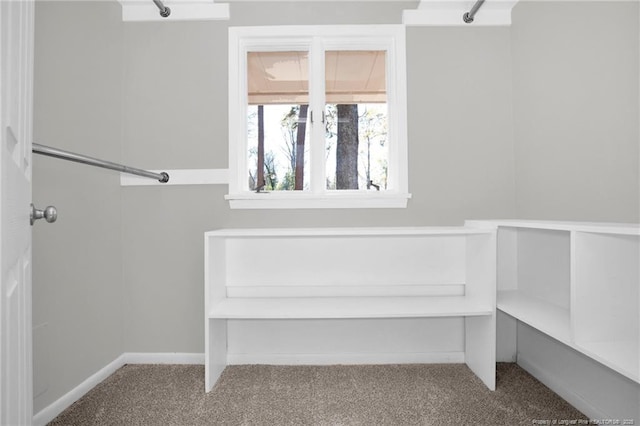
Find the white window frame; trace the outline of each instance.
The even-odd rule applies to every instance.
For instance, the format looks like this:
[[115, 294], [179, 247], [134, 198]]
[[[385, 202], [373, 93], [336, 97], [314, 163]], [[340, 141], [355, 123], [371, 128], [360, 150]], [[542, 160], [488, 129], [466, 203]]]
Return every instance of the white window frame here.
[[[346, 26], [299, 26], [229, 27], [229, 194], [225, 197], [230, 203], [231, 208], [255, 209], [274, 208], [404, 208], [411, 196], [408, 192], [408, 154], [406, 110], [406, 78], [405, 25], [350, 25]], [[324, 145], [310, 143], [310, 189], [302, 191], [276, 191], [265, 193], [257, 193], [248, 189], [247, 169], [247, 51], [289, 51], [302, 49], [317, 52], [328, 50], [386, 50], [386, 71], [389, 136], [389, 188], [383, 191], [341, 190], [326, 190], [325, 185]], [[313, 75], [320, 70], [324, 75], [324, 54], [310, 54], [309, 76], [310, 88], [309, 111], [324, 111], [324, 79]], [[324, 126], [311, 126], [310, 131], [318, 135], [311, 135], [311, 140], [324, 139]]]

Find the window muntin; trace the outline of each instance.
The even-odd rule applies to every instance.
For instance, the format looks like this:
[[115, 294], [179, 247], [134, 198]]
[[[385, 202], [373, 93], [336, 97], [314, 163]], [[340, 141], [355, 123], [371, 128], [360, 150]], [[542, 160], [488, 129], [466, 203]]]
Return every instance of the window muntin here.
[[[373, 26], [304, 26], [282, 27], [239, 27], [230, 29], [229, 107], [230, 139], [230, 185], [228, 198], [232, 208], [360, 207], [406, 207], [406, 202], [410, 195], [407, 190], [406, 89], [406, 62], [404, 50], [404, 27], [397, 25], [377, 25]], [[268, 99], [272, 106], [264, 105], [265, 109], [288, 104], [290, 113], [298, 111], [308, 101], [307, 118], [297, 117], [295, 124], [305, 126], [304, 151], [304, 174], [302, 190], [293, 191], [269, 190], [273, 195], [268, 197], [255, 193], [256, 157], [256, 101], [266, 104], [265, 95], [250, 87], [248, 81], [249, 63], [260, 58], [272, 59], [289, 55], [293, 52], [309, 52], [306, 61], [308, 79], [308, 94], [301, 85], [295, 94], [291, 89], [291, 81], [300, 82], [301, 78], [288, 78], [289, 89], [280, 91], [280, 97]], [[369, 139], [371, 147], [383, 152], [365, 154], [365, 143], [359, 143], [358, 190], [352, 189], [333, 190], [336, 170], [326, 156], [337, 156], [326, 141], [337, 137], [337, 128], [331, 129], [331, 114], [337, 115], [337, 107], [332, 102], [358, 102], [359, 127], [366, 128], [362, 120], [376, 121], [377, 131], [370, 131], [366, 137], [359, 131], [359, 140]], [[377, 68], [368, 70], [372, 83], [383, 81], [382, 85], [369, 84], [369, 91], [357, 86], [341, 90], [335, 85], [331, 87], [326, 78], [328, 62], [342, 59], [363, 64], [365, 56], [376, 57], [380, 64]], [[289, 65], [301, 61], [285, 58]], [[251, 158], [250, 145], [254, 154]]]

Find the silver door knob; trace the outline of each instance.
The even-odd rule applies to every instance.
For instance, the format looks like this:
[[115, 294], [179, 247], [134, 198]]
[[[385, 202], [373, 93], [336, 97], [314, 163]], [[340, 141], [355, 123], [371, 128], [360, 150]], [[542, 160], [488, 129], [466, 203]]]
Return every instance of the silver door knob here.
[[53, 206], [48, 206], [43, 210], [39, 210], [35, 208], [33, 204], [31, 204], [30, 222], [32, 226], [36, 220], [44, 218], [48, 223], [52, 223], [56, 221], [57, 217], [57, 209]]

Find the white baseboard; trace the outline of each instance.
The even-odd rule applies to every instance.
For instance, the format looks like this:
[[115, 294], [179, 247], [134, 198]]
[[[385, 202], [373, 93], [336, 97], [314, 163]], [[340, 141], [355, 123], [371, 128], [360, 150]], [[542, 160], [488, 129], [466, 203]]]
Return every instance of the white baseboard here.
[[464, 352], [432, 352], [428, 353], [355, 353], [333, 354], [257, 354], [253, 353], [249, 354], [229, 353], [227, 356], [227, 365], [265, 364], [274, 365], [339, 365], [368, 364], [400, 364], [423, 363], [465, 363]]
[[125, 359], [125, 364], [179, 364], [204, 365], [205, 358], [204, 353], [124, 353], [123, 355]]
[[33, 426], [43, 426], [50, 422], [67, 408], [116, 371], [123, 366], [127, 364], [204, 364], [204, 353], [123, 353], [107, 365], [92, 375], [73, 389], [48, 406], [43, 409], [33, 416]]
[[519, 353], [518, 356], [517, 364], [534, 377], [560, 396], [570, 404], [583, 413], [591, 419], [606, 419], [613, 418], [603, 412], [588, 401], [583, 398], [552, 374], [548, 374], [541, 368]]
[[124, 359], [126, 354], [122, 354], [110, 363], [92, 375], [69, 392], [33, 416], [33, 426], [41, 426], [45, 425], [51, 421], [63, 411], [83, 396], [98, 384], [104, 380], [125, 364]]

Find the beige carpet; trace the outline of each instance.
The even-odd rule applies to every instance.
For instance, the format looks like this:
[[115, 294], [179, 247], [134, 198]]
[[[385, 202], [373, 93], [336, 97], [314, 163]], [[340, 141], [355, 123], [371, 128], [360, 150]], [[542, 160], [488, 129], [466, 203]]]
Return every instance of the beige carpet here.
[[212, 393], [204, 394], [204, 367], [188, 365], [130, 365], [124, 366], [57, 417], [50, 425], [367, 425], [532, 425], [535, 420], [563, 420], [586, 419], [583, 415], [515, 364], [498, 364], [497, 390], [492, 392], [463, 364], [430, 364], [420, 365], [341, 366], [228, 366]]

